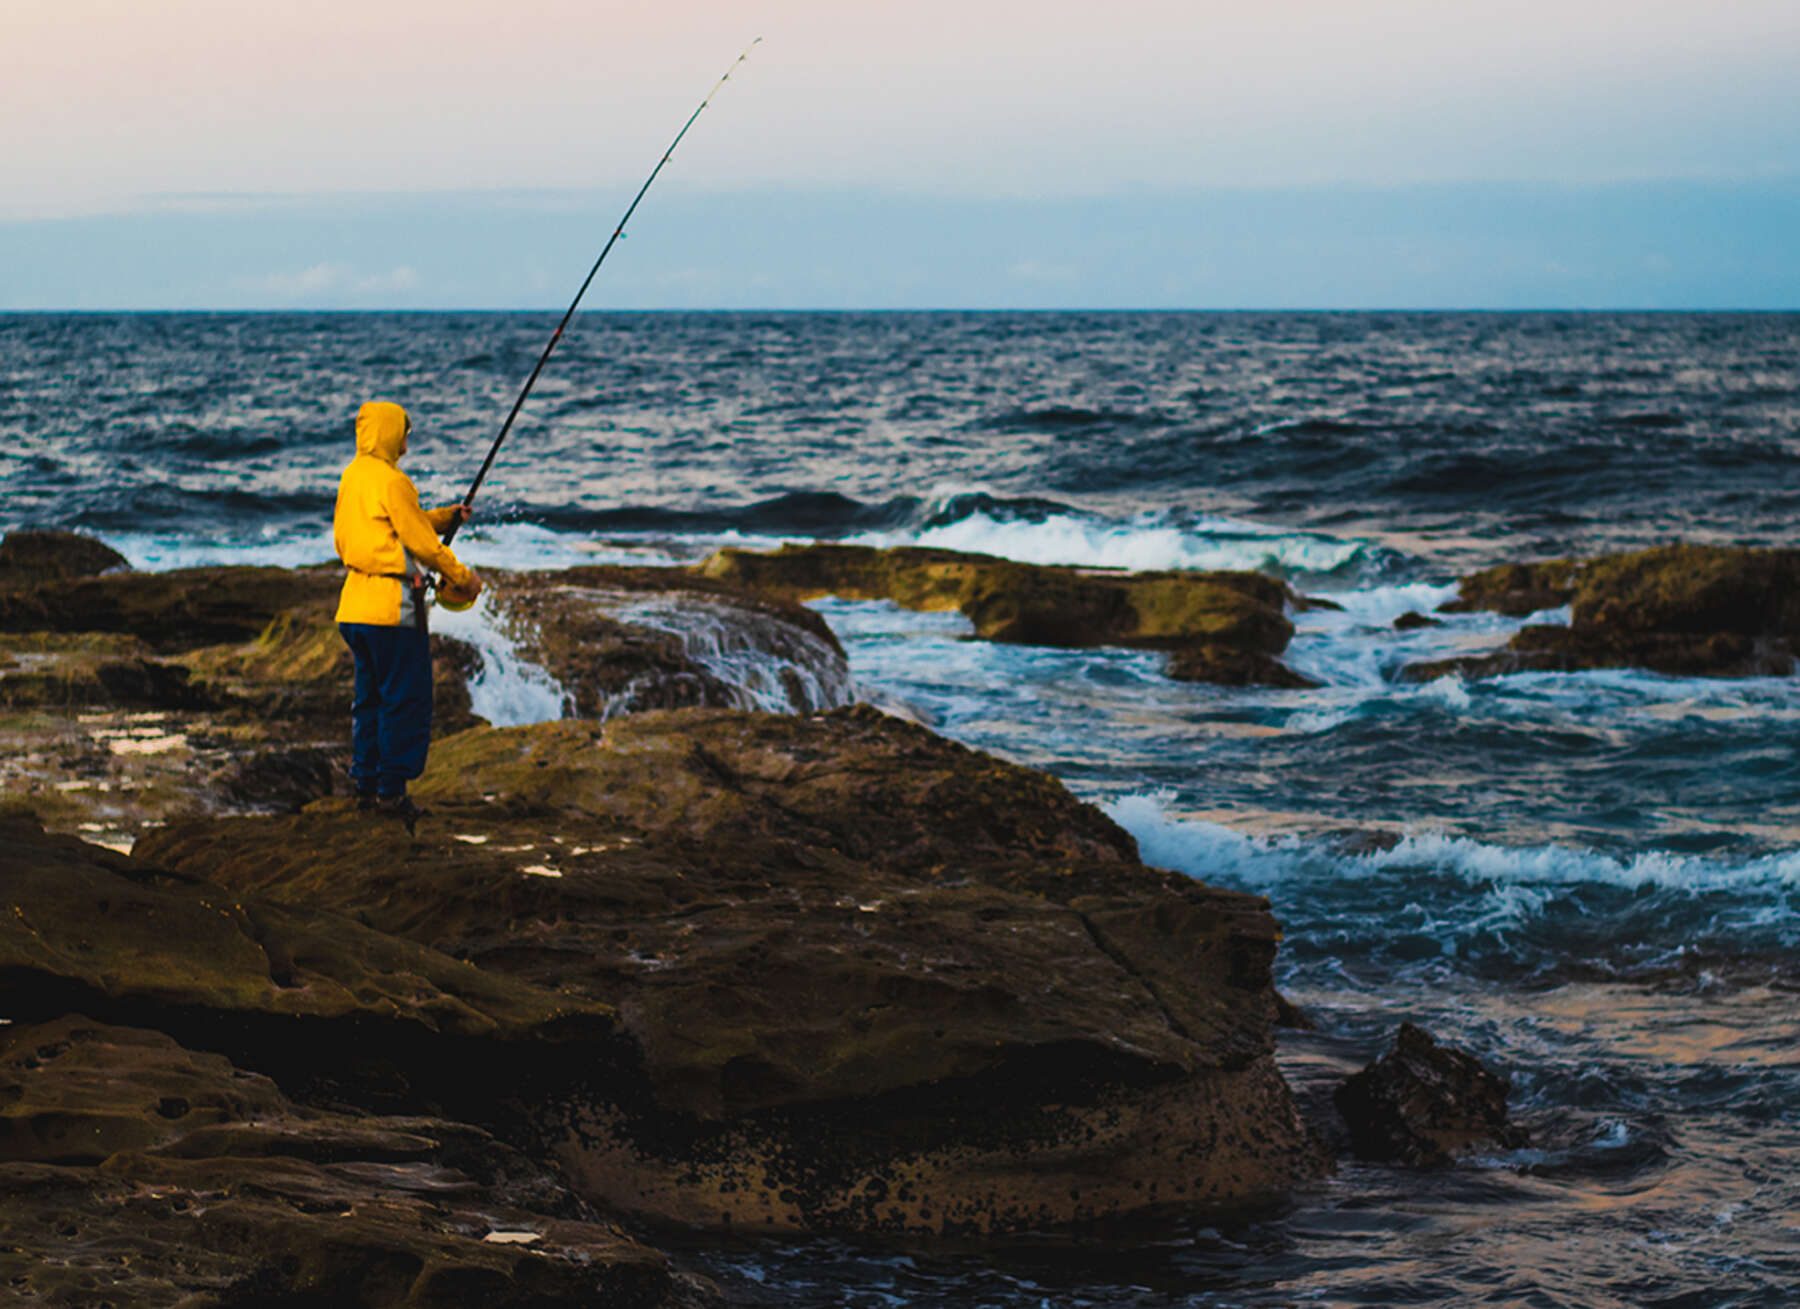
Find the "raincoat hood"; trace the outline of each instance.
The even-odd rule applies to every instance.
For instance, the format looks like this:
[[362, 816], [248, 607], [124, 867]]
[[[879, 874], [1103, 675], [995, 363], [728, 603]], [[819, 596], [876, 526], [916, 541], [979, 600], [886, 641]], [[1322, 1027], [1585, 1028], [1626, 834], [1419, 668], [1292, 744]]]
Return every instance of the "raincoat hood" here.
[[406, 439], [410, 426], [410, 420], [404, 408], [398, 404], [384, 401], [370, 401], [360, 407], [356, 421], [356, 447], [359, 455], [369, 455], [391, 464], [396, 464], [399, 457], [406, 452]]

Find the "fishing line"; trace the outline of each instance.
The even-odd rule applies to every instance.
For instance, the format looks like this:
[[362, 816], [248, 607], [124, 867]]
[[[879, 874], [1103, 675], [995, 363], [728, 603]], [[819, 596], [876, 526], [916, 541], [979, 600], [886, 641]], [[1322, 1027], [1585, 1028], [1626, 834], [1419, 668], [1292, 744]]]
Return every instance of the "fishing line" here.
[[[714, 97], [762, 39], [758, 37], [747, 46], [702, 101], [676, 135], [622, 216], [550, 338], [519, 394], [461, 504], [469, 508], [534, 385], [591, 283], [613, 247], [624, 234], [626, 226], [646, 193], [685, 135]], [[452, 541], [460, 525], [459, 521], [451, 524], [441, 538], [446, 545]]]

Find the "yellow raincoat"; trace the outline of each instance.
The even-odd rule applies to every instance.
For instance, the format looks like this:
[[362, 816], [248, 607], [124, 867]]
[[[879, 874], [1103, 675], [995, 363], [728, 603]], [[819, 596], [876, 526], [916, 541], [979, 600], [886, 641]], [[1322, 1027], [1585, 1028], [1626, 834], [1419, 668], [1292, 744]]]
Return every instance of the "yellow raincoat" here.
[[334, 517], [334, 540], [339, 557], [348, 568], [335, 621], [397, 627], [401, 621], [403, 583], [397, 578], [407, 571], [407, 551], [421, 564], [437, 571], [455, 586], [468, 586], [472, 574], [439, 539], [454, 519], [456, 506], [425, 512], [420, 509], [415, 486], [396, 464], [405, 450], [410, 421], [401, 405], [377, 401], [362, 405], [356, 420], [356, 456], [342, 473]]

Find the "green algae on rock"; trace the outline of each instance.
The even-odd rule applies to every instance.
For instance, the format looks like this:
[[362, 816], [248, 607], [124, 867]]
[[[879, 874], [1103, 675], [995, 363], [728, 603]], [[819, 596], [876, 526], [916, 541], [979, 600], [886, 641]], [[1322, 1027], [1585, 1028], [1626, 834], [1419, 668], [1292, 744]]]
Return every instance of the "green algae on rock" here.
[[1279, 934], [1264, 902], [1141, 865], [1130, 837], [1052, 780], [862, 707], [809, 717], [687, 710], [469, 732], [440, 743], [415, 791], [435, 812], [416, 842], [400, 848], [327, 804], [290, 818], [173, 823], [139, 842], [146, 859], [263, 899], [326, 907], [512, 979], [616, 1008], [639, 1066], [570, 1064], [535, 1082], [524, 1130], [559, 1158], [592, 1199], [658, 1220], [770, 1230], [1003, 1231], [1181, 1206], [1236, 1205], [1278, 1194], [1327, 1168], [1273, 1065], [1271, 964]]
[[1533, 563], [1510, 563], [1483, 570], [1461, 579], [1457, 598], [1441, 606], [1439, 612], [1458, 613], [1489, 611], [1513, 617], [1522, 617], [1568, 604], [1573, 594], [1573, 579], [1579, 565], [1576, 561], [1564, 559]]
[[1800, 648], [1800, 550], [1766, 550], [1680, 544], [1589, 560], [1503, 566], [1464, 578], [1459, 598], [1443, 609], [1456, 612], [1490, 609], [1516, 616], [1566, 604], [1572, 607], [1568, 626], [1536, 624], [1523, 628], [1502, 651], [1411, 665], [1402, 675], [1417, 682], [1445, 675], [1486, 676], [1523, 672], [1635, 667], [1673, 676], [1751, 677], [1792, 675]]
[[1124, 572], [1019, 563], [996, 557], [921, 547], [882, 549], [848, 545], [788, 545], [768, 554], [727, 547], [710, 557], [696, 571], [759, 593], [800, 600], [836, 595], [849, 599], [888, 599], [910, 609], [963, 611], [983, 640], [1079, 648], [1106, 645], [1170, 651], [1169, 675], [1177, 679], [1295, 687], [1313, 685], [1277, 660], [1295, 630], [1283, 610], [1302, 601], [1285, 584], [1259, 574], [1238, 572]]
[[[178, 812], [288, 809], [343, 789], [353, 667], [332, 615], [339, 570], [209, 567], [165, 573], [17, 572], [0, 600], [0, 710], [10, 711], [0, 777], [53, 826], [97, 832], [113, 842]], [[819, 616], [795, 604], [756, 596], [680, 569], [595, 567], [554, 574], [494, 574], [494, 614], [523, 644], [522, 655], [550, 669], [567, 689], [566, 711], [600, 717], [651, 707], [689, 704], [782, 706], [799, 712], [849, 702], [853, 688], [841, 647]], [[483, 674], [483, 654], [464, 639], [433, 633], [434, 736], [475, 725], [470, 685]], [[164, 736], [154, 754], [136, 740], [153, 713]], [[74, 537], [90, 546], [95, 568], [111, 555], [100, 543]]]
[[281, 611], [302, 605], [329, 608], [341, 582], [341, 570], [333, 568], [289, 569], [276, 567], [209, 566], [157, 572], [133, 572], [45, 580], [29, 587], [0, 592], [0, 631], [113, 632], [136, 636], [158, 652], [173, 653], [219, 643], [254, 640]]

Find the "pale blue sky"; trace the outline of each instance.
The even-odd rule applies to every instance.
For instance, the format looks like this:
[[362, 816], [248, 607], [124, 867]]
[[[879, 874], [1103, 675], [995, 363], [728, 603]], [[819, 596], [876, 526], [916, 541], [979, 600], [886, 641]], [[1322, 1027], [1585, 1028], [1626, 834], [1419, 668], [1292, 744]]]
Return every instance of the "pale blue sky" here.
[[752, 34], [767, 39], [693, 130], [595, 287], [593, 307], [1165, 306], [1222, 307], [1800, 307], [1793, 237], [1800, 172], [1800, 5], [1791, 0], [1727, 0], [1707, 6], [1616, 0], [1241, 2], [888, 0], [617, 6], [578, 0], [366, 0], [259, 6], [212, 0], [9, 0], [0, 108], [10, 179], [0, 194], [0, 308], [532, 307], [564, 304], [632, 190], [701, 95]]

